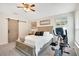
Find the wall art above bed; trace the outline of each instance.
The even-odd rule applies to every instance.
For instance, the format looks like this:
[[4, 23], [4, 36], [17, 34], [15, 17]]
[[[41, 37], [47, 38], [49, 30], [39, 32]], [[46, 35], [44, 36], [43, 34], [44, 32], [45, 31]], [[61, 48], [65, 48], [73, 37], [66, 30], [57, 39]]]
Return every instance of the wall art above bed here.
[[40, 25], [49, 25], [50, 24], [50, 20], [48, 19], [46, 20], [42, 20], [40, 21]]

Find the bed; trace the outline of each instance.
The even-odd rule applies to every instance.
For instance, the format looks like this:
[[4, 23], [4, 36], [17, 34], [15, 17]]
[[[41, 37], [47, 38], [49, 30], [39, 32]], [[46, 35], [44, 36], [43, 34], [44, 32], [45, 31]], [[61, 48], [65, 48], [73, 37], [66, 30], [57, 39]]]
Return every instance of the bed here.
[[46, 34], [45, 32], [45, 35], [41, 36], [29, 35], [25, 36], [25, 40], [26, 41], [22, 42], [19, 40], [16, 41], [16, 48], [25, 54], [28, 55], [38, 56], [42, 51], [52, 43], [53, 35], [51, 34]]
[[41, 31], [39, 32], [43, 31], [44, 32], [43, 35], [39, 36], [40, 35], [28, 35], [24, 37], [26, 38], [23, 38], [23, 41], [19, 40], [16, 41], [16, 48], [26, 55], [36, 56], [40, 56], [38, 55], [45, 50], [52, 42], [53, 38], [53, 35], [48, 32], [51, 32], [53, 27], [51, 26], [41, 26], [43, 27], [38, 27], [38, 31]]

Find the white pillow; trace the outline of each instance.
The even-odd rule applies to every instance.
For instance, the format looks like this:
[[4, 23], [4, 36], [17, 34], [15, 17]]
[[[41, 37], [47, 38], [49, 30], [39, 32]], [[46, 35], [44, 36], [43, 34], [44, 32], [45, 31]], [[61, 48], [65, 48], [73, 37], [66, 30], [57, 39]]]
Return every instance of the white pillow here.
[[44, 36], [49, 36], [51, 34], [48, 32], [44, 32]]

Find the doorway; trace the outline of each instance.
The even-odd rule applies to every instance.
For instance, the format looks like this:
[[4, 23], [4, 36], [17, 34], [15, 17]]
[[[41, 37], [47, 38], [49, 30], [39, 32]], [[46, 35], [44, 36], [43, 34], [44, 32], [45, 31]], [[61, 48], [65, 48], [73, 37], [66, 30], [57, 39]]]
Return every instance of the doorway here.
[[19, 27], [18, 24], [19, 26], [19, 21], [17, 20], [12, 19], [8, 18], [8, 42], [10, 43], [11, 42], [15, 42], [18, 38], [18, 31]]

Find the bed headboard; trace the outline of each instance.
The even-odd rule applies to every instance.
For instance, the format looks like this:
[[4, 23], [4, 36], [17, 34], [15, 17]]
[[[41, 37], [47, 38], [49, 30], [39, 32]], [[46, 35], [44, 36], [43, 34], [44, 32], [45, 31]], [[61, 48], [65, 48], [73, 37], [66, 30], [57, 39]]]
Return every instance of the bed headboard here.
[[52, 31], [53, 27], [54, 26], [44, 26], [42, 27], [38, 27], [38, 31], [50, 32]]

